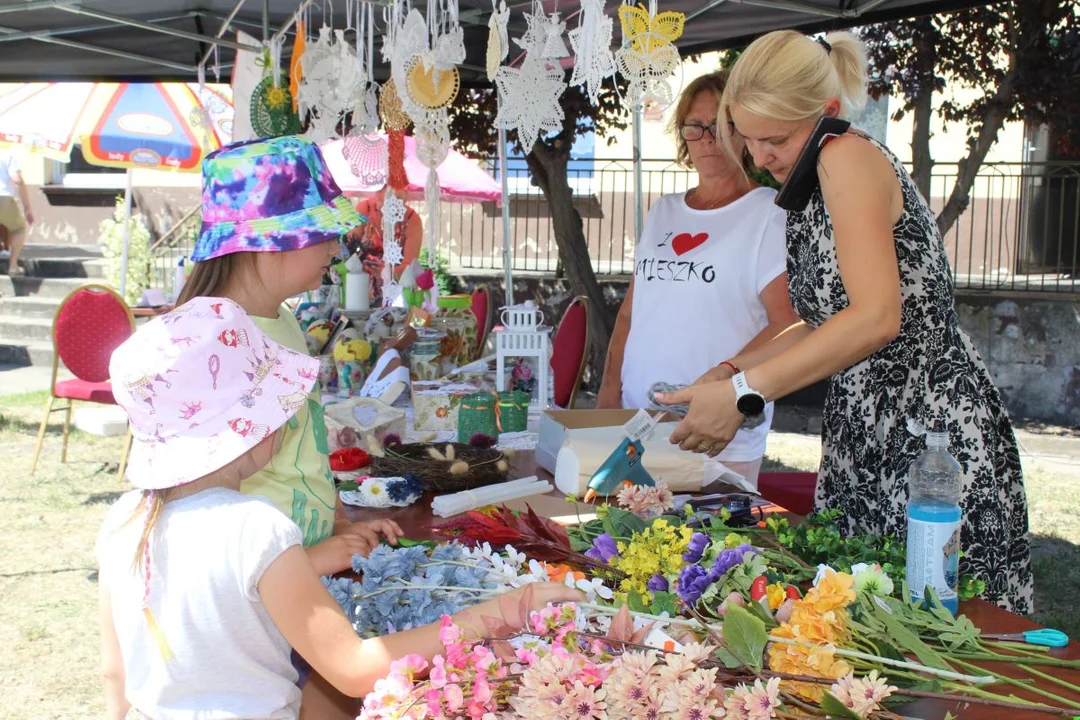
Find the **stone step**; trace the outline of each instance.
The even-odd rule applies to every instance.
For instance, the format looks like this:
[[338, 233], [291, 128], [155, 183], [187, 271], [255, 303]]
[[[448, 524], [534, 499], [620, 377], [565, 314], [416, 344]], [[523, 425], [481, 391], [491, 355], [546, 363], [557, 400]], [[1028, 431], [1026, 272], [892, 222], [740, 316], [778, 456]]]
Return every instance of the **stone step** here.
[[52, 336], [52, 319], [39, 319], [8, 316], [0, 316], [0, 342], [17, 343], [24, 343], [41, 342], [50, 343]]
[[67, 258], [100, 259], [104, 256], [100, 246], [94, 245], [66, 244], [47, 244], [31, 243], [24, 246], [21, 255], [21, 259], [40, 258]]
[[29, 297], [10, 297], [0, 298], [0, 317], [6, 316], [31, 319], [52, 320], [60, 303], [60, 298], [45, 298], [33, 296]]
[[53, 360], [53, 348], [51, 342], [38, 342], [20, 343], [16, 341], [6, 341], [0, 340], [0, 364], [8, 364], [22, 366], [40, 366], [51, 367]]
[[[20, 264], [27, 276], [41, 278], [74, 278], [99, 279], [104, 278], [105, 260], [98, 258], [46, 257], [37, 258], [24, 257], [20, 259]], [[6, 274], [9, 266], [9, 259], [3, 257], [0, 261], [0, 273]]]
[[90, 281], [86, 278], [45, 278], [25, 276], [12, 277], [7, 275], [0, 275], [0, 297], [6, 298], [19, 297], [33, 297], [54, 299], [58, 301], [64, 298], [71, 292]]

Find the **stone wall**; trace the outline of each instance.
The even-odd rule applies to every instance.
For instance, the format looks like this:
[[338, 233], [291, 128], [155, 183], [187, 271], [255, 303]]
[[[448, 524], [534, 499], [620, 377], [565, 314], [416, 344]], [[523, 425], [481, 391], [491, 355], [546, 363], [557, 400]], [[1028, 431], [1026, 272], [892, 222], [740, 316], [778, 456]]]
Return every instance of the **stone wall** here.
[[[960, 293], [956, 304], [961, 323], [982, 355], [1010, 411], [1015, 417], [1039, 420], [1070, 426], [1080, 426], [1080, 299], [1071, 295], [1013, 295], [1009, 296]], [[545, 309], [548, 322], [554, 325], [573, 296], [565, 279], [557, 279], [550, 274], [514, 273], [515, 302], [531, 299]], [[493, 292], [496, 307], [503, 305], [502, 274], [477, 272], [463, 275], [463, 283], [470, 289], [479, 283], [486, 283]], [[628, 285], [629, 277], [602, 278], [605, 296], [613, 313], [617, 311]], [[781, 404], [820, 406], [824, 397], [824, 382], [785, 399]]]

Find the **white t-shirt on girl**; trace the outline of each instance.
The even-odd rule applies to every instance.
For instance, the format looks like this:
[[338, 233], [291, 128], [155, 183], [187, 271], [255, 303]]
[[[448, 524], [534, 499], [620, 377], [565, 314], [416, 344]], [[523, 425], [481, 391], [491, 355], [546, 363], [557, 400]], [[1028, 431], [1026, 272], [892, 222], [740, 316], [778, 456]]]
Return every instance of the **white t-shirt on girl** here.
[[[773, 204], [775, 190], [758, 187], [727, 206], [713, 210], [694, 210], [685, 203], [685, 193], [662, 196], [648, 214], [636, 255], [631, 323], [622, 366], [623, 407], [632, 408], [649, 407], [648, 390], [653, 383], [690, 384], [717, 364], [734, 356], [768, 324], [767, 312], [759, 297], [764, 288], [786, 270], [785, 212]], [[764, 453], [774, 407], [766, 405], [766, 422], [754, 429], [742, 429], [718, 457], [720, 461], [744, 462], [759, 459]]]
[[298, 526], [266, 500], [223, 488], [213, 488], [167, 503], [152, 536], [150, 608], [173, 657], [166, 663], [141, 608], [144, 588], [143, 574], [132, 570], [135, 549], [144, 524], [141, 515], [128, 523], [140, 499], [140, 492], [127, 493], [112, 505], [98, 539], [99, 581], [107, 583], [126, 677], [126, 696], [132, 706], [157, 720], [203, 720], [231, 718], [296, 720], [302, 695], [296, 684], [298, 676], [290, 661], [290, 647], [265, 610], [256, 587], [263, 573], [286, 549], [303, 542]]

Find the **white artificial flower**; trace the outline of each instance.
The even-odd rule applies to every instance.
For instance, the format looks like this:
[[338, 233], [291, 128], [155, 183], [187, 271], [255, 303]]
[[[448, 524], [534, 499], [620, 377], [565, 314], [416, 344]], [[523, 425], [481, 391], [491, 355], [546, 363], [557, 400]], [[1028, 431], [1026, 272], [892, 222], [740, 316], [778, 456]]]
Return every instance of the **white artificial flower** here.
[[817, 573], [813, 581], [813, 586], [817, 587], [821, 580], [825, 577], [828, 572], [836, 573], [836, 570], [827, 564], [819, 564], [818, 566]]
[[361, 495], [368, 507], [379, 508], [390, 507], [391, 501], [386, 489], [386, 482], [382, 479], [371, 478], [361, 483], [359, 487]]
[[509, 544], [505, 546], [504, 552], [507, 562], [516, 566], [520, 566], [524, 564], [527, 558], [525, 554], [516, 550], [513, 546]]
[[852, 566], [852, 575], [854, 579], [854, 590], [858, 593], [869, 593], [874, 595], [885, 596], [891, 595], [894, 589], [894, 583], [883, 570], [879, 564], [869, 565], [865, 563], [860, 563]]
[[612, 590], [605, 585], [601, 579], [581, 579], [574, 582], [572, 574], [567, 573], [567, 585], [574, 587], [586, 593], [590, 602], [594, 602], [597, 596], [606, 600], [612, 600], [614, 595]]

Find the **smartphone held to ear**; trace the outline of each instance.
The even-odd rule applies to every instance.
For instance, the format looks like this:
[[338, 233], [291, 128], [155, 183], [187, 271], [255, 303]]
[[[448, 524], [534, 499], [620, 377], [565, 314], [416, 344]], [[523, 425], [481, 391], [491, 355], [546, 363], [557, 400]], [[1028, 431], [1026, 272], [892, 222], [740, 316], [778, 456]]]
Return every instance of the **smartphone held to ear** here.
[[783, 184], [774, 200], [776, 205], [788, 211], [803, 211], [819, 182], [816, 169], [817, 161], [822, 148], [828, 141], [846, 132], [850, 125], [848, 121], [833, 117], [823, 116], [818, 121], [789, 176]]

